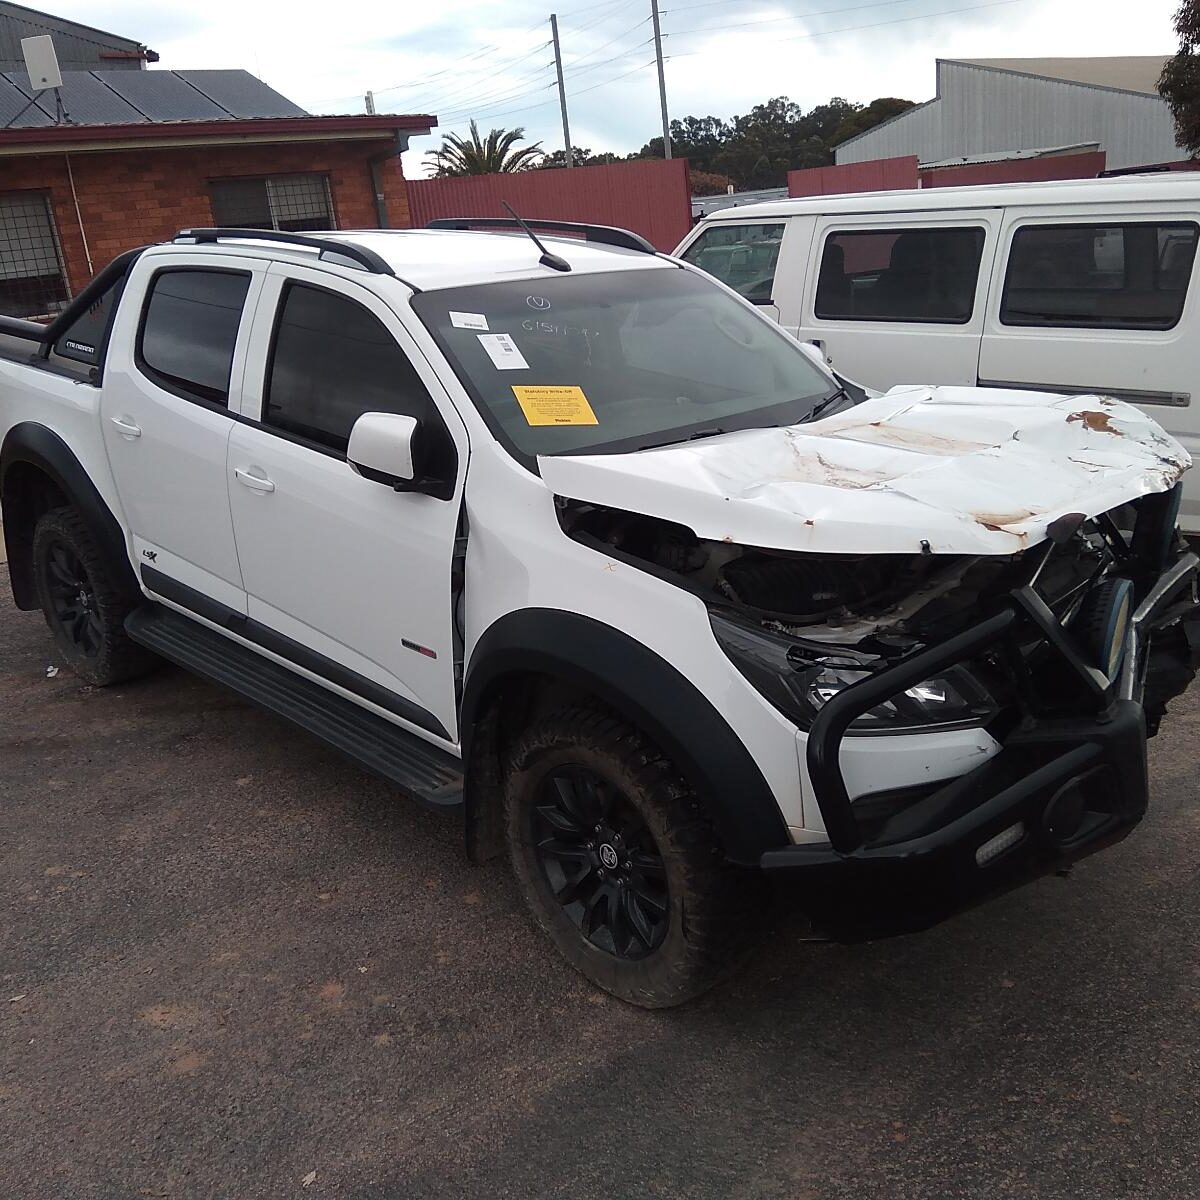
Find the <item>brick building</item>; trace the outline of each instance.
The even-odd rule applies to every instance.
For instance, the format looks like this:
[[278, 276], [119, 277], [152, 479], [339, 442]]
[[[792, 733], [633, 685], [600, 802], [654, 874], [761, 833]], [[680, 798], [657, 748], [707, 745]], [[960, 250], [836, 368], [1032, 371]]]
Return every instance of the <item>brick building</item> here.
[[64, 71], [61, 97], [70, 123], [56, 123], [55, 99], [46, 92], [35, 95], [21, 71], [0, 72], [0, 313], [35, 317], [56, 312], [111, 258], [129, 247], [160, 241], [189, 226], [232, 225], [288, 230], [409, 226], [408, 196], [399, 157], [410, 136], [430, 133], [436, 118], [420, 115], [312, 116], [245, 71], [94, 70]]

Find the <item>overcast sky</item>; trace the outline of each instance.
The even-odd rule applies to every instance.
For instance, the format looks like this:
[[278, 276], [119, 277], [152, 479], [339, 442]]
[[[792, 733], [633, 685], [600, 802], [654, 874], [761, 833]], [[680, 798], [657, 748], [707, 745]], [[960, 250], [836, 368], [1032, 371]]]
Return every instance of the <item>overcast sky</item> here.
[[[187, 9], [139, 0], [46, 0], [46, 9], [141, 41], [159, 52], [166, 68], [244, 67], [313, 113], [360, 112], [364, 91], [374, 89], [378, 111], [438, 114], [440, 131], [462, 131], [474, 115], [482, 128], [521, 125], [548, 150], [562, 148], [562, 136], [549, 43], [548, 0], [510, 0], [502, 4], [465, 0], [340, 0], [330, 3], [211, 0]], [[1176, 0], [723, 0], [660, 0], [670, 115], [733, 115], [781, 93], [807, 108], [837, 95], [862, 103], [886, 94], [921, 101], [933, 97], [936, 57], [1100, 56], [1172, 53], [1175, 48], [1170, 20]], [[648, 0], [561, 1], [559, 21], [573, 143], [596, 150], [633, 151], [661, 131]], [[423, 174], [421, 159], [440, 139], [418, 139], [404, 161], [408, 175]]]

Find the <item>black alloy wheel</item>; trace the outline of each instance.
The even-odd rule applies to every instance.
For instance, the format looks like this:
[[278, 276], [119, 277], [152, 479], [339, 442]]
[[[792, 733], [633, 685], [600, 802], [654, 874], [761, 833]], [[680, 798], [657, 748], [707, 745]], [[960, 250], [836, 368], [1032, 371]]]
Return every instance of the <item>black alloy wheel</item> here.
[[567, 917], [593, 946], [620, 959], [635, 960], [648, 956], [663, 943], [669, 927], [670, 901], [665, 864], [655, 841], [638, 812], [618, 788], [587, 767], [572, 764], [558, 767], [543, 778], [536, 802], [530, 809], [532, 844], [545, 881]]
[[97, 600], [96, 589], [87, 571], [72, 547], [62, 540], [55, 540], [48, 545], [46, 562], [47, 584], [52, 618], [62, 635], [83, 657], [96, 658], [100, 651], [104, 632]]

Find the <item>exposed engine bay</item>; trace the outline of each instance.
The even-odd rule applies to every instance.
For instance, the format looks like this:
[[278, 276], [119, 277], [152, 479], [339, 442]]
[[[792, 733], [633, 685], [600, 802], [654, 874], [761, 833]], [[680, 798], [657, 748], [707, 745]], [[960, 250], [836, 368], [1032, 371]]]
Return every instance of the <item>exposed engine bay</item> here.
[[[1137, 505], [1131, 503], [1093, 520], [1080, 520], [1052, 546], [1047, 543], [1015, 555], [876, 554], [836, 555], [774, 550], [703, 539], [681, 524], [605, 506], [559, 499], [561, 526], [573, 539], [626, 560], [700, 596], [713, 612], [778, 639], [778, 671], [810, 668], [808, 706], [819, 705], [821, 697], [926, 645], [938, 643], [970, 626], [1003, 596], [1035, 579], [1035, 590], [1056, 620], [1075, 632], [1084, 656], [1100, 667], [1111, 650], [1104, 642], [1114, 587], [1127, 587], [1137, 597], [1135, 541]], [[1016, 668], [995, 658], [976, 662], [971, 671], [994, 703], [993, 712], [1017, 703], [1020, 682], [1042, 712], [1071, 707], [1070, 687], [1058, 668], [1047, 665], [1040, 638], [1033, 629], [1025, 640], [1023, 665]], [[1146, 717], [1153, 733], [1168, 701], [1184, 689], [1193, 678], [1195, 629], [1179, 620], [1154, 635], [1145, 685]], [[739, 660], [759, 662], [758, 683], [769, 691], [767, 652], [747, 642], [734, 652]], [[792, 716], [791, 700], [782, 701]]]
[[[743, 612], [765, 626], [799, 638], [845, 648], [861, 648], [887, 657], [933, 639], [944, 638], [972, 620], [982, 600], [1016, 585], [1024, 572], [1024, 556], [961, 556], [922, 554], [828, 555], [769, 550], [700, 539], [686, 527], [648, 516], [568, 501], [560, 509], [564, 528], [575, 539], [602, 545], [674, 577], [691, 590]], [[1038, 584], [1043, 597], [1062, 615], [1112, 559], [1102, 537], [1080, 535], [1069, 553], [1056, 554]]]

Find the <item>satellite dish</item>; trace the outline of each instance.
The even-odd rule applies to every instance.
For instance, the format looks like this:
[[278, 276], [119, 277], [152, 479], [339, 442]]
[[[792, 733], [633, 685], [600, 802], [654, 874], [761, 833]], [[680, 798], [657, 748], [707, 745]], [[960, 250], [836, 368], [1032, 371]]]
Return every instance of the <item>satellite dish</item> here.
[[52, 37], [48, 34], [21, 39], [21, 45], [32, 90], [37, 91], [60, 88], [62, 84], [62, 77]]

